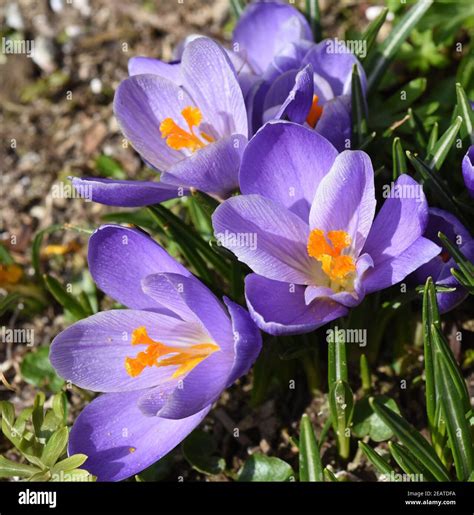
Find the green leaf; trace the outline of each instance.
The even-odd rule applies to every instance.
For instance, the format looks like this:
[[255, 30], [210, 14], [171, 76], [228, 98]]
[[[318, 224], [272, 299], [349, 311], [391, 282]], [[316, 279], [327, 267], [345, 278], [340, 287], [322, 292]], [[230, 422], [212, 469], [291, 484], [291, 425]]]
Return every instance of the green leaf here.
[[376, 41], [377, 36], [386, 19], [389, 9], [385, 6], [381, 11], [379, 15], [374, 19], [363, 33], [361, 37], [361, 41], [365, 42], [366, 48], [366, 55], [368, 55], [373, 46]]
[[87, 459], [87, 455], [83, 454], [75, 454], [63, 460], [56, 463], [52, 469], [52, 474], [59, 474], [62, 470], [63, 472], [76, 469], [80, 467]]
[[438, 140], [438, 122], [435, 122], [430, 133], [428, 142], [427, 147], [427, 155], [433, 154], [432, 153], [436, 144]]
[[360, 359], [360, 372], [362, 384], [362, 388], [365, 394], [371, 391], [372, 385], [372, 380], [368, 360], [366, 354], [361, 354]]
[[329, 482], [338, 482], [338, 480], [334, 473], [332, 471], [327, 468], [325, 468], [323, 472], [324, 476], [324, 481]]
[[21, 297], [20, 293], [14, 292], [13, 292], [8, 294], [0, 301], [0, 316], [1, 316], [12, 306], [16, 306]]
[[31, 249], [32, 255], [32, 263], [35, 273], [36, 278], [39, 284], [43, 284], [43, 276], [41, 272], [41, 257], [40, 259], [41, 246], [45, 235], [49, 234], [58, 230], [63, 229], [63, 225], [56, 224], [37, 232], [33, 241]]
[[463, 123], [461, 131], [461, 135], [470, 137], [471, 144], [474, 144], [474, 113], [471, 107], [471, 105], [465, 91], [460, 83], [456, 83], [456, 89], [457, 103], [458, 111], [462, 117]]
[[449, 475], [433, 449], [414, 427], [404, 419], [375, 399], [370, 400], [373, 409], [406, 447], [421, 463], [423, 463], [433, 476], [440, 481], [450, 481]]
[[224, 470], [226, 465], [224, 459], [216, 456], [214, 454], [217, 448], [215, 441], [210, 434], [199, 430], [195, 430], [186, 438], [182, 445], [183, 455], [193, 468], [204, 474], [213, 475], [219, 474]]
[[66, 394], [63, 391], [53, 396], [53, 401], [52, 405], [53, 411], [56, 417], [64, 423], [62, 424], [66, 424], [67, 420], [68, 406]]
[[393, 171], [393, 180], [396, 181], [400, 175], [407, 173], [407, 165], [405, 156], [401, 142], [400, 138], [396, 137], [393, 141], [392, 149]]
[[334, 327], [329, 334], [328, 339], [328, 383], [330, 387], [337, 381], [348, 381], [347, 359], [346, 350], [346, 344], [343, 338], [343, 333], [336, 327]]
[[230, 0], [232, 9], [237, 19], [240, 17], [244, 9], [244, 6], [242, 0]]
[[10, 460], [0, 455], [0, 478], [17, 477], [15, 476], [28, 478], [40, 471], [31, 465], [21, 464]]
[[41, 429], [44, 419], [44, 410], [45, 394], [42, 392], [38, 392], [35, 397], [33, 408], [32, 416], [32, 420], [36, 436], [39, 437], [41, 434]]
[[319, 448], [311, 422], [308, 416], [304, 414], [301, 419], [300, 428], [299, 451], [299, 480], [305, 482], [309, 482], [324, 481], [323, 471]]
[[[391, 438], [393, 434], [391, 429], [383, 421], [373, 410], [369, 402], [368, 398], [364, 398], [356, 402], [354, 409], [353, 422], [353, 426], [352, 431], [357, 437], [361, 438], [368, 436], [375, 442], [385, 441]], [[394, 399], [393, 399], [383, 395], [377, 397], [383, 404], [391, 409], [396, 413], [401, 414]]]
[[426, 130], [423, 122], [416, 112], [412, 108], [408, 108], [408, 113], [409, 117], [408, 122], [411, 129], [414, 133], [417, 143], [423, 148], [427, 147], [428, 134]]
[[422, 480], [427, 480], [432, 481], [436, 479], [405, 447], [394, 442], [389, 442], [389, 448], [392, 456], [402, 470], [410, 476], [410, 482], [415, 475]]
[[20, 442], [21, 436], [20, 432], [16, 430], [14, 426], [15, 418], [15, 413], [13, 404], [7, 401], [0, 401], [0, 406], [2, 418], [1, 425], [2, 432], [7, 439], [17, 448]]
[[360, 148], [368, 133], [367, 115], [365, 99], [362, 88], [358, 68], [356, 64], [354, 64], [352, 72], [351, 92], [352, 104], [352, 148]]
[[114, 159], [109, 156], [103, 154], [97, 157], [95, 164], [97, 171], [103, 176], [121, 180], [127, 179], [127, 175], [124, 171], [120, 163]]
[[470, 285], [474, 285], [474, 266], [472, 262], [460, 251], [458, 247], [451, 242], [443, 233], [439, 232], [438, 236], [440, 239], [443, 246], [447, 250], [458, 266], [460, 271], [466, 280]]
[[469, 424], [465, 416], [465, 411], [462, 400], [459, 399], [457, 388], [451, 376], [446, 363], [442, 358], [437, 361], [437, 369], [436, 382], [442, 407], [444, 417], [446, 424], [450, 446], [454, 460], [457, 477], [460, 481], [467, 480], [473, 468], [473, 443]]
[[51, 468], [58, 460], [65, 450], [68, 440], [69, 433], [67, 428], [63, 427], [54, 433], [49, 439], [44, 448], [42, 456], [42, 460], [45, 466]]
[[433, 281], [430, 276], [426, 282], [424, 291], [423, 300], [422, 316], [423, 322], [424, 351], [425, 381], [425, 392], [427, 416], [431, 430], [435, 427], [436, 393], [434, 379], [434, 352], [433, 347], [431, 326], [434, 324], [440, 327], [440, 320], [439, 313]]
[[354, 408], [353, 393], [348, 383], [341, 380], [333, 384], [330, 390], [328, 398], [333, 428], [337, 436], [339, 452], [340, 456], [344, 459], [349, 458], [350, 448], [350, 426]]
[[238, 481], [265, 482], [282, 482], [287, 481], [294, 476], [293, 470], [289, 464], [279, 458], [271, 457], [261, 454], [254, 454], [248, 458], [243, 466], [238, 473]]
[[321, 25], [321, 17], [319, 5], [319, 0], [306, 0], [306, 16], [310, 24], [313, 34], [315, 42], [319, 42], [322, 36]]
[[[467, 413], [470, 409], [470, 399], [468, 390], [460, 369], [445, 337], [439, 328], [433, 325], [431, 329], [432, 333], [433, 348], [435, 353], [435, 362], [442, 361], [445, 365], [456, 391], [457, 398], [461, 401], [464, 408], [464, 412]], [[439, 390], [437, 387], [437, 394], [439, 394]], [[435, 385], [436, 383], [436, 376], [435, 378]]]
[[54, 392], [58, 392], [64, 383], [64, 380], [57, 375], [49, 360], [49, 346], [40, 346], [37, 350], [26, 354], [20, 366], [20, 369], [22, 377], [25, 381], [37, 387], [42, 388], [47, 387]]
[[399, 23], [395, 26], [390, 34], [382, 44], [375, 54], [373, 59], [369, 62], [368, 86], [368, 90], [372, 91], [379, 82], [404, 41], [406, 40], [410, 33], [434, 1], [432, 0], [419, 0], [401, 19]]
[[407, 150], [406, 155], [426, 185], [432, 192], [445, 209], [452, 212], [459, 218], [462, 223], [469, 225], [465, 220], [463, 215], [453, 201], [454, 196], [446, 182], [440, 179], [439, 174], [435, 173], [426, 163], [419, 158]]
[[395, 475], [395, 471], [384, 458], [383, 458], [374, 450], [365, 443], [361, 441], [358, 442], [359, 447], [368, 459], [382, 475], [392, 477]]
[[63, 308], [71, 313], [77, 320], [87, 317], [87, 313], [79, 301], [63, 287], [57, 279], [49, 275], [45, 274], [43, 277], [46, 285], [49, 291], [56, 300]]
[[439, 171], [455, 141], [458, 132], [461, 126], [463, 120], [459, 115], [446, 131], [439, 139], [434, 146], [428, 157], [429, 160], [428, 165], [430, 169]]

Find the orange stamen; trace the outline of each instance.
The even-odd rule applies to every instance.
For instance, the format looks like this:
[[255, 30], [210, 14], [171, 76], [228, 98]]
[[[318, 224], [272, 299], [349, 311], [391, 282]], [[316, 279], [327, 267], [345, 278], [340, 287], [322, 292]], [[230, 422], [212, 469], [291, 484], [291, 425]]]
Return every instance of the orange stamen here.
[[343, 250], [351, 245], [351, 237], [343, 230], [328, 231], [326, 237], [323, 230], [315, 229], [311, 231], [308, 239], [307, 250], [309, 256], [313, 257], [321, 263], [323, 272], [333, 281], [341, 283], [349, 273], [353, 272], [356, 268], [354, 260], [351, 256], [340, 254]]
[[306, 121], [312, 128], [314, 128], [319, 120], [321, 116], [323, 111], [323, 107], [318, 105], [319, 100], [318, 95], [313, 95], [313, 98], [311, 107], [308, 115]]
[[172, 118], [167, 118], [162, 121], [160, 125], [160, 130], [162, 138], [166, 138], [167, 145], [175, 150], [188, 149], [192, 152], [204, 147], [206, 144], [216, 141], [213, 137], [203, 132], [199, 133], [205, 141], [199, 138], [194, 132], [194, 128], [200, 126], [202, 119], [202, 115], [199, 109], [193, 106], [187, 106], [180, 112], [187, 123], [189, 131], [185, 130], [176, 124]]
[[[211, 343], [202, 343], [184, 347], [171, 346], [154, 340], [150, 338], [145, 327], [142, 326], [135, 329], [132, 333], [132, 345], [148, 345], [144, 351], [138, 353], [135, 358], [127, 357], [125, 361], [125, 367], [128, 374], [132, 377], [138, 376], [146, 367], [157, 366], [178, 366], [178, 369], [172, 374], [172, 378], [178, 377], [188, 372], [214, 352], [221, 349], [218, 345]], [[166, 359], [160, 359], [167, 355]]]

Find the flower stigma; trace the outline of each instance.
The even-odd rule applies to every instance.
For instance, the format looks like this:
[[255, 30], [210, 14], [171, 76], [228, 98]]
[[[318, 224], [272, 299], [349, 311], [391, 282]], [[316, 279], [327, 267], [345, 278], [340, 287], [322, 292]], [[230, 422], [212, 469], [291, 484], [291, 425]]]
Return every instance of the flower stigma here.
[[171, 118], [167, 118], [162, 121], [159, 128], [161, 133], [162, 138], [166, 138], [166, 142], [169, 147], [176, 150], [187, 149], [193, 152], [206, 146], [207, 144], [215, 141], [215, 139], [201, 130], [199, 132], [199, 137], [195, 132], [195, 127], [198, 128], [202, 121], [202, 113], [197, 107], [191, 106], [187, 106], [180, 112], [188, 125], [188, 131], [182, 128]]
[[146, 367], [156, 366], [158, 367], [165, 366], [178, 366], [177, 370], [172, 374], [171, 378], [176, 378], [190, 371], [202, 361], [216, 351], [220, 350], [219, 345], [212, 343], [201, 343], [184, 347], [172, 346], [159, 342], [155, 341], [149, 336], [145, 327], [141, 326], [133, 330], [131, 345], [145, 345], [148, 347], [143, 351], [139, 352], [135, 358], [127, 357], [125, 361], [125, 367], [128, 374], [132, 377], [138, 377]]
[[336, 230], [325, 232], [320, 229], [315, 229], [311, 231], [308, 239], [307, 248], [308, 255], [314, 258], [321, 263], [323, 271], [332, 282], [339, 286], [345, 286], [350, 274], [356, 270], [354, 259], [348, 255], [343, 255], [342, 251], [350, 246], [352, 242], [351, 238], [344, 230]]

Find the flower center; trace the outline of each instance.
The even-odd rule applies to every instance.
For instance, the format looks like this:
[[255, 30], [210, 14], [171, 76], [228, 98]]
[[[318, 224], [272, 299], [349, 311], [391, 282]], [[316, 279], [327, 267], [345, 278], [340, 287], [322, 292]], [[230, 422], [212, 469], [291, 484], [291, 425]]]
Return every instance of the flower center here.
[[323, 107], [318, 105], [319, 100], [318, 95], [313, 95], [313, 98], [311, 107], [308, 115], [306, 121], [312, 128], [314, 128], [319, 120], [323, 112]]
[[321, 263], [323, 272], [333, 281], [340, 285], [350, 273], [356, 270], [354, 259], [350, 256], [346, 255], [341, 255], [342, 250], [351, 246], [351, 239], [347, 232], [340, 230], [328, 231], [325, 237], [325, 232], [319, 229], [315, 229], [311, 231], [308, 239], [307, 248], [308, 255], [316, 259]]
[[181, 113], [188, 126], [188, 131], [182, 128], [171, 118], [167, 118], [162, 121], [159, 128], [161, 133], [162, 138], [166, 138], [166, 142], [169, 147], [176, 150], [188, 149], [193, 152], [216, 140], [213, 137], [200, 130], [199, 135], [195, 134], [194, 127], [198, 128], [202, 120], [202, 115], [200, 111], [197, 107], [189, 106], [183, 109]]
[[[155, 341], [148, 335], [145, 327], [141, 326], [133, 330], [132, 335], [132, 345], [145, 345], [148, 347], [143, 351], [138, 353], [135, 358], [127, 357], [125, 361], [125, 367], [128, 374], [132, 377], [138, 376], [146, 367], [157, 366], [157, 367], [177, 365], [178, 369], [173, 373], [172, 378], [178, 377], [190, 371], [202, 361], [214, 352], [221, 349], [218, 345], [211, 343], [202, 343], [184, 347], [171, 346], [160, 342]], [[169, 356], [164, 359], [160, 359], [165, 356]]]

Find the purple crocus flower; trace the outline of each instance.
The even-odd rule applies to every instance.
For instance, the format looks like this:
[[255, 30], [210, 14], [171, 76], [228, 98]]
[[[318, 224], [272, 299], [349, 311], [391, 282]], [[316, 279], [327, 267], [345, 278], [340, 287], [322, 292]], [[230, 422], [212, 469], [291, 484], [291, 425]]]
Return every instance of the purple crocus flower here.
[[244, 153], [240, 174], [241, 196], [228, 199], [214, 212], [213, 221], [216, 238], [254, 271], [245, 280], [247, 304], [252, 317], [260, 328], [272, 334], [295, 334], [309, 332], [340, 316], [347, 314], [349, 308], [358, 305], [367, 294], [386, 288], [402, 280], [410, 273], [439, 254], [441, 248], [423, 236], [428, 220], [428, 206], [420, 186], [406, 174], [399, 177], [375, 218], [374, 172], [369, 156], [361, 151], [345, 151], [339, 154], [327, 140], [312, 130], [290, 122], [267, 123], [254, 137]]
[[[447, 251], [442, 250], [438, 255], [418, 269], [413, 275], [413, 279], [419, 284], [423, 284], [430, 275], [436, 284], [449, 287], [455, 287], [457, 291], [449, 292], [437, 293], [437, 299], [439, 307], [441, 313], [446, 313], [458, 305], [466, 298], [468, 294], [467, 290], [460, 285], [456, 278], [452, 275], [450, 270], [457, 267], [456, 263]], [[459, 250], [470, 260], [474, 260], [474, 241], [468, 231], [459, 221], [455, 216], [448, 212], [437, 208], [430, 208], [428, 224], [425, 231], [424, 236], [437, 244], [441, 244], [438, 236], [438, 232], [442, 232], [454, 244], [459, 246]]]
[[192, 187], [225, 199], [238, 185], [238, 172], [242, 153], [247, 141], [248, 131], [245, 105], [234, 67], [221, 46], [208, 38], [199, 37], [185, 46], [179, 66], [160, 64], [141, 63], [140, 71], [148, 72], [129, 77], [120, 84], [114, 99], [114, 111], [124, 134], [147, 164], [161, 172], [161, 182], [120, 181], [104, 179], [73, 179], [73, 185], [80, 191], [89, 191], [92, 200], [105, 204], [117, 206], [141, 206], [184, 195], [186, 188]]
[[357, 65], [364, 92], [366, 88], [366, 75], [358, 60], [343, 41], [328, 39], [316, 44], [312, 40], [311, 30], [305, 18], [295, 9], [279, 2], [265, 2], [257, 1], [247, 6], [234, 31], [234, 50], [242, 55], [253, 73], [259, 78], [245, 96], [253, 133], [270, 119], [284, 119], [309, 126], [329, 139], [339, 151], [349, 147], [351, 135], [351, 83], [353, 66]]
[[82, 388], [104, 393], [82, 410], [70, 433], [69, 454], [83, 453], [88, 456], [85, 467], [101, 481], [118, 481], [139, 472], [169, 452], [199, 424], [223, 390], [248, 371], [260, 351], [261, 337], [247, 311], [225, 297], [225, 307], [207, 288], [147, 235], [137, 230], [113, 225], [106, 225], [97, 230], [90, 239], [88, 260], [91, 273], [99, 288], [127, 308], [101, 312], [74, 324], [56, 337], [51, 346], [50, 361], [60, 375]]
[[468, 191], [471, 197], [474, 197], [474, 145], [471, 145], [463, 159], [462, 164], [462, 171], [465, 184]]

